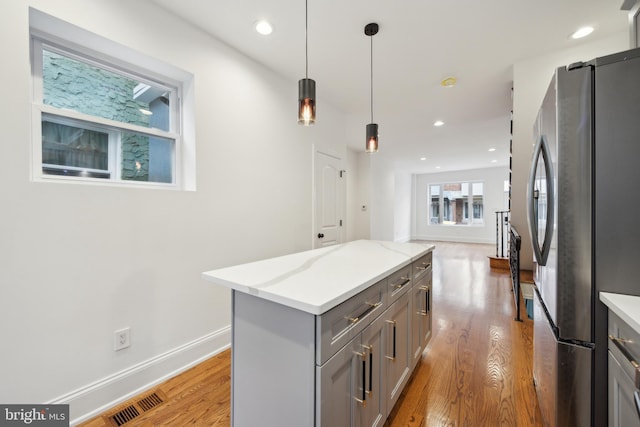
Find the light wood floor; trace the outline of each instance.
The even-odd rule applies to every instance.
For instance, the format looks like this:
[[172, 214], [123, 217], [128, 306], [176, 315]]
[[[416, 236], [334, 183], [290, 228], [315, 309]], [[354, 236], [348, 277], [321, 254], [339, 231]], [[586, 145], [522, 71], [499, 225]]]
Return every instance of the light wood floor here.
[[[386, 422], [384, 427], [430, 427], [541, 426], [541, 418], [532, 381], [532, 322], [527, 317], [523, 306], [521, 312], [522, 323], [514, 321], [515, 311], [509, 273], [490, 271], [488, 256], [493, 254], [494, 246], [486, 245], [435, 242], [433, 278], [433, 335], [429, 345], [404, 392]], [[159, 386], [157, 390], [166, 397], [166, 401], [129, 422], [123, 426], [230, 426], [230, 351], [226, 351]], [[81, 425], [85, 427], [112, 426], [105, 418], [98, 417]]]

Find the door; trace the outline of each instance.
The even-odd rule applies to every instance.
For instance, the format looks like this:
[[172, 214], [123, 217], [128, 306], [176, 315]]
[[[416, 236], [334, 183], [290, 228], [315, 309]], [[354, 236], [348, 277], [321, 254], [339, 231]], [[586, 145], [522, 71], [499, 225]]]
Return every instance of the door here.
[[411, 345], [413, 361], [412, 364], [414, 366], [418, 363], [427, 344], [431, 336], [431, 272], [429, 274], [422, 276], [420, 280], [416, 283], [412, 289], [412, 304]]
[[386, 385], [387, 411], [391, 411], [409, 377], [412, 359], [410, 329], [411, 315], [410, 292], [406, 292], [386, 311], [385, 322], [386, 335], [385, 346], [385, 356], [387, 381]]
[[349, 343], [328, 360], [323, 366], [316, 366], [317, 389], [316, 394], [316, 426], [343, 426], [348, 427], [356, 425], [355, 412], [357, 407], [365, 405], [365, 386], [366, 363], [365, 354], [361, 346], [360, 335]]
[[551, 326], [550, 320], [541, 303], [539, 293], [535, 289], [534, 298], [533, 365], [533, 376], [543, 424], [550, 427], [579, 427], [592, 425], [592, 402], [591, 393], [593, 384], [591, 375], [594, 353], [593, 348], [559, 340]]
[[[609, 401], [608, 411], [609, 427], [640, 427], [640, 390], [636, 389], [633, 380], [626, 374], [617, 358], [610, 351], [608, 354], [608, 403]], [[624, 355], [620, 355], [624, 361]]]
[[527, 217], [534, 256], [533, 263], [534, 280], [542, 299], [542, 303], [551, 316], [554, 328], [557, 324], [556, 316], [557, 308], [557, 260], [556, 215], [558, 211], [556, 207], [557, 197], [556, 171], [557, 147], [557, 104], [556, 77], [555, 73], [540, 107], [534, 130], [534, 139], [535, 145], [527, 191]]
[[365, 353], [365, 389], [366, 405], [357, 405], [358, 409], [356, 412], [356, 425], [363, 427], [381, 427], [385, 422], [387, 414], [384, 375], [384, 342], [383, 338], [384, 330], [386, 324], [384, 316], [380, 316], [374, 321], [361, 334], [362, 348]]
[[346, 196], [346, 178], [345, 171], [341, 169], [341, 160], [334, 156], [317, 151], [315, 158], [315, 213], [314, 248], [327, 246], [342, 243], [345, 212]]

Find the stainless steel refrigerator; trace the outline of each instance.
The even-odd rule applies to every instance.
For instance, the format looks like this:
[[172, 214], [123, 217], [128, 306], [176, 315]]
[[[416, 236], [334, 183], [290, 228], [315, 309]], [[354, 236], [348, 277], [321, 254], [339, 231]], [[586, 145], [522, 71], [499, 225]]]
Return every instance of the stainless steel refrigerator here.
[[545, 425], [562, 427], [607, 426], [607, 309], [597, 298], [600, 291], [640, 295], [640, 282], [637, 278], [640, 270], [640, 48], [557, 69], [545, 96], [534, 128], [535, 146], [527, 197], [528, 220], [534, 255], [534, 382]]

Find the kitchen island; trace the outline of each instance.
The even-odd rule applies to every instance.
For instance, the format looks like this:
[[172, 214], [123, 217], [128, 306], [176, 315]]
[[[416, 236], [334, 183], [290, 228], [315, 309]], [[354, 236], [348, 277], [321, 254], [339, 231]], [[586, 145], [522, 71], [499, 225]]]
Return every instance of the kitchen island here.
[[431, 289], [433, 245], [362, 240], [352, 242], [202, 273], [205, 279], [232, 289], [232, 425], [236, 427], [251, 426], [382, 426], [431, 338]]
[[627, 295], [614, 293], [600, 292], [600, 300], [609, 308], [607, 329], [608, 337], [608, 427], [640, 427], [640, 296]]

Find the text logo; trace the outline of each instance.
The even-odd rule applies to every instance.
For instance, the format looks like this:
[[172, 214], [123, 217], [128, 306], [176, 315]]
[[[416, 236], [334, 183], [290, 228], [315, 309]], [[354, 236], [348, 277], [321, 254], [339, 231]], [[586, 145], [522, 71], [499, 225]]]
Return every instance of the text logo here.
[[0, 405], [0, 427], [21, 426], [56, 427], [69, 427], [69, 405], [22, 405], [12, 404], [10, 405]]

